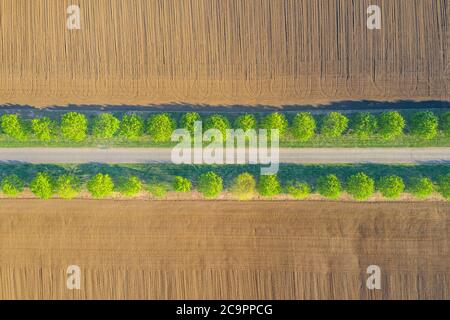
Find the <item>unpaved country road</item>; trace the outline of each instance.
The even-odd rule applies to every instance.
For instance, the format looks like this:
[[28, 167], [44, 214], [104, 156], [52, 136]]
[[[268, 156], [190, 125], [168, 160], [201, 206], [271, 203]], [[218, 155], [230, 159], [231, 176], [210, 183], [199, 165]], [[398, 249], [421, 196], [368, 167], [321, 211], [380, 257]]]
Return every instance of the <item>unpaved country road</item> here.
[[[308, 163], [427, 163], [450, 163], [450, 148], [281, 148], [279, 158], [281, 163], [303, 164]], [[171, 163], [171, 148], [114, 148], [110, 149], [88, 148], [0, 148], [0, 162], [9, 162], [14, 161], [32, 163], [105, 163]]]

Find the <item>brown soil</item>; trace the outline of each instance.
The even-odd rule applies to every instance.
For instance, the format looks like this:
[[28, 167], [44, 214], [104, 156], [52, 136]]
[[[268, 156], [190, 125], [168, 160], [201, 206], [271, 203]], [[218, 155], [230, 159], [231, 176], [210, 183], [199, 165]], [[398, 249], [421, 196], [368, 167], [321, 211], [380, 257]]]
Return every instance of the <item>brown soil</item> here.
[[[40, 106], [59, 104], [155, 104], [177, 102], [203, 104], [296, 104], [365, 99], [382, 100], [408, 99], [423, 100], [434, 99], [449, 100], [448, 75], [448, 0], [342, 0], [338, 1], [296, 0], [95, 0], [1, 0], [0, 8], [0, 103], [25, 104]], [[370, 31], [366, 28], [367, 6], [378, 3], [382, 9], [382, 30]], [[81, 8], [81, 31], [66, 30], [67, 4], [79, 4]]]
[[[277, 202], [187, 201], [106, 201], [76, 200], [72, 201], [0, 200], [0, 299], [26, 298], [71, 299], [115, 298], [122, 299], [325, 299], [450, 299], [450, 234], [449, 230], [450, 204], [443, 202], [414, 203], [410, 202], [369, 203], [315, 202], [281, 201]], [[382, 273], [382, 290], [370, 291], [366, 289], [366, 267], [374, 264], [380, 266]], [[80, 265], [82, 272], [81, 290], [66, 290], [66, 267], [73, 264]]]

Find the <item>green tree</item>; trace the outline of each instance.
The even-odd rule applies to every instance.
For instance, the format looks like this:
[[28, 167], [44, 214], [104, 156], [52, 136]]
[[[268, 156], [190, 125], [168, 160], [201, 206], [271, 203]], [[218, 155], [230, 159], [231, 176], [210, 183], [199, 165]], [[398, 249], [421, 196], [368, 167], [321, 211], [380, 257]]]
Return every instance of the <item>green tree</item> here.
[[87, 131], [87, 127], [88, 123], [85, 115], [75, 112], [71, 112], [64, 114], [61, 120], [61, 132], [64, 138], [69, 140], [78, 142], [83, 141], [86, 137]]
[[352, 128], [354, 133], [360, 138], [367, 138], [375, 134], [376, 131], [378, 126], [377, 119], [375, 116], [370, 113], [364, 112], [359, 112], [361, 113], [356, 113], [353, 119]]
[[188, 179], [180, 176], [176, 176], [174, 179], [173, 187], [176, 192], [180, 192], [185, 193], [190, 191], [191, 189], [191, 181]]
[[348, 118], [340, 113], [336, 112], [331, 112], [325, 116], [322, 121], [320, 130], [321, 134], [327, 137], [338, 137], [342, 135], [346, 130], [348, 126], [348, 122], [349, 122]]
[[288, 122], [286, 118], [283, 114], [277, 112], [269, 114], [262, 119], [260, 127], [264, 129], [268, 130], [268, 135], [270, 138], [270, 134], [269, 130], [273, 129], [277, 129], [279, 133], [280, 138], [284, 136], [288, 127]]
[[141, 117], [135, 114], [131, 114], [129, 115], [124, 115], [122, 119], [121, 124], [119, 131], [119, 135], [122, 137], [129, 139], [135, 139], [141, 136], [142, 136], [144, 127], [143, 120]]
[[411, 125], [410, 132], [414, 135], [426, 139], [430, 139], [435, 138], [438, 132], [439, 122], [438, 118], [433, 112], [427, 111], [419, 112], [414, 114], [411, 121]]
[[365, 200], [372, 196], [375, 190], [375, 183], [373, 179], [364, 173], [361, 172], [351, 176], [347, 180], [347, 191], [354, 199], [359, 200]]
[[16, 175], [15, 174], [11, 174], [11, 175], [6, 176], [2, 181], [1, 185], [3, 193], [7, 195], [8, 196], [16, 196], [24, 190], [24, 184], [22, 180]]
[[385, 176], [381, 178], [380, 179], [378, 183], [378, 189], [384, 197], [391, 199], [395, 199], [399, 198], [402, 192], [404, 191], [405, 187], [403, 180], [401, 177], [393, 175], [389, 176]]
[[317, 189], [319, 193], [320, 194], [325, 197], [332, 199], [337, 199], [341, 195], [342, 189], [341, 184], [339, 180], [336, 175], [332, 174], [328, 174], [330, 175], [324, 176], [319, 178], [317, 182], [318, 186]]
[[447, 174], [442, 176], [441, 175], [438, 179], [438, 190], [442, 195], [445, 198], [450, 201], [450, 173]]
[[168, 191], [168, 187], [165, 183], [153, 182], [149, 184], [147, 188], [150, 193], [155, 197], [158, 198], [162, 198], [166, 195]]
[[80, 191], [81, 187], [81, 185], [79, 179], [74, 175], [69, 174], [66, 174], [59, 176], [56, 182], [56, 192], [61, 198], [66, 199], [72, 199], [78, 195]]
[[134, 176], [129, 176], [131, 177], [123, 178], [119, 179], [118, 187], [118, 191], [125, 196], [130, 197], [135, 195], [139, 193], [142, 189], [142, 183], [138, 177]]
[[103, 113], [93, 118], [92, 129], [92, 135], [97, 138], [104, 138], [102, 139], [112, 138], [117, 132], [120, 126], [120, 120], [113, 115], [109, 113]]
[[196, 112], [189, 112], [182, 115], [180, 123], [181, 123], [181, 127], [187, 130], [193, 134], [194, 132], [194, 123], [197, 121], [201, 121], [201, 119], [200, 115]]
[[281, 185], [276, 175], [272, 174], [273, 175], [264, 175], [260, 176], [259, 181], [257, 186], [257, 190], [260, 195], [267, 197], [271, 197], [280, 194], [282, 190]]
[[252, 129], [256, 129], [257, 125], [257, 121], [254, 115], [250, 114], [245, 114], [236, 118], [235, 123], [235, 128], [237, 129], [241, 129], [245, 131]]
[[443, 114], [441, 121], [441, 126], [444, 133], [447, 137], [450, 137], [450, 112], [447, 112]]
[[148, 121], [147, 132], [150, 136], [153, 141], [158, 142], [163, 142], [170, 141], [173, 132], [176, 128], [176, 123], [174, 119], [167, 113], [162, 113], [164, 114], [159, 114], [151, 116]]
[[15, 139], [20, 140], [25, 140], [26, 138], [26, 133], [24, 124], [20, 117], [16, 114], [4, 114], [1, 118], [1, 123], [2, 131], [7, 135]]
[[44, 118], [34, 119], [31, 122], [31, 127], [33, 135], [38, 139], [42, 141], [49, 141], [55, 136], [56, 132], [56, 122], [47, 117], [42, 117]]
[[402, 134], [406, 124], [405, 120], [399, 112], [395, 111], [390, 111], [388, 112], [384, 112], [379, 116], [378, 123], [379, 128], [378, 129], [379, 134], [385, 139], [388, 140], [394, 139]]
[[203, 174], [199, 177], [198, 190], [199, 192], [203, 194], [205, 198], [216, 198], [219, 196], [223, 189], [223, 181], [221, 177], [215, 173], [213, 172], [208, 172]]
[[310, 195], [311, 189], [309, 185], [309, 184], [301, 182], [292, 182], [287, 186], [286, 190], [288, 194], [297, 199], [304, 199]]
[[411, 184], [410, 189], [411, 194], [420, 199], [425, 199], [430, 196], [433, 192], [434, 190], [434, 186], [432, 181], [428, 178], [417, 178], [412, 180]]
[[89, 180], [87, 186], [88, 191], [90, 192], [93, 197], [98, 199], [107, 197], [108, 196], [113, 192], [114, 188], [114, 184], [112, 178], [107, 174], [98, 173]]
[[296, 114], [293, 120], [292, 125], [292, 132], [295, 138], [302, 142], [310, 140], [314, 136], [316, 127], [316, 122], [313, 116], [309, 113], [305, 112], [301, 112]]
[[35, 194], [38, 198], [45, 199], [49, 199], [53, 194], [54, 187], [52, 178], [46, 173], [44, 172], [39, 172], [32, 181], [30, 185], [30, 189], [34, 195]]
[[230, 128], [230, 124], [228, 120], [225, 116], [219, 115], [210, 115], [205, 121], [204, 131], [206, 131], [210, 129], [215, 129], [219, 130], [222, 134], [223, 136], [224, 141], [226, 137], [226, 130]]
[[230, 190], [234, 197], [235, 197], [240, 200], [246, 200], [250, 199], [254, 196], [256, 184], [254, 177], [249, 173], [245, 172], [236, 177]]

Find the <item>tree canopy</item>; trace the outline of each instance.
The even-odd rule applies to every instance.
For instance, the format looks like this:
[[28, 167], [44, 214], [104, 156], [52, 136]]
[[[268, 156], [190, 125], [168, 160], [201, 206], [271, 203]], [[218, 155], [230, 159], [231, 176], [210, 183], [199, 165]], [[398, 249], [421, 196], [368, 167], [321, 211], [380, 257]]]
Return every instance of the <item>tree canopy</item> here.
[[384, 112], [379, 116], [378, 123], [379, 128], [378, 129], [380, 136], [387, 140], [394, 139], [402, 134], [406, 124], [405, 120], [399, 112], [395, 111], [390, 111], [388, 112]]
[[92, 129], [92, 135], [97, 138], [112, 138], [117, 132], [120, 126], [120, 120], [113, 115], [108, 113], [103, 113], [93, 118]]
[[329, 137], [339, 137], [347, 130], [349, 121], [347, 117], [337, 112], [331, 112], [325, 116], [322, 121], [320, 130], [322, 135]]
[[325, 197], [332, 199], [337, 199], [341, 195], [342, 189], [340, 181], [337, 176], [333, 174], [329, 174], [329, 175], [321, 177], [317, 180], [317, 185], [318, 183], [317, 189], [319, 193], [320, 194]]
[[87, 134], [87, 130], [88, 122], [86, 118], [83, 114], [75, 112], [71, 112], [64, 114], [61, 120], [61, 132], [64, 138], [69, 140], [78, 142], [85, 140]]
[[192, 186], [190, 180], [184, 177], [178, 176], [177, 175], [174, 179], [173, 189], [177, 192], [185, 193], [190, 191]]
[[281, 185], [278, 179], [277, 175], [262, 175], [259, 179], [257, 187], [257, 190], [259, 194], [266, 197], [270, 197], [275, 196], [281, 193], [282, 190]]
[[316, 128], [316, 122], [313, 116], [309, 113], [305, 112], [301, 112], [296, 114], [292, 122], [292, 133], [297, 140], [302, 141], [308, 141], [314, 136]]
[[239, 175], [235, 178], [232, 186], [230, 190], [234, 197], [235, 197], [240, 200], [246, 200], [250, 199], [254, 196], [256, 184], [254, 177], [253, 177], [250, 173], [246, 172]]
[[286, 118], [283, 114], [276, 112], [268, 115], [263, 118], [261, 122], [260, 126], [262, 129], [266, 129], [268, 131], [268, 135], [270, 138], [270, 130], [274, 129], [278, 130], [280, 138], [284, 136], [288, 127], [288, 122]]
[[71, 199], [75, 197], [79, 194], [81, 187], [80, 182], [77, 176], [69, 174], [65, 174], [60, 176], [59, 176], [56, 182], [56, 192], [61, 198], [66, 199]]
[[124, 115], [122, 119], [119, 131], [119, 135], [122, 137], [129, 139], [135, 139], [141, 136], [142, 136], [144, 127], [143, 120], [141, 117], [135, 114], [132, 114], [128, 115]]
[[373, 135], [374, 135], [378, 127], [378, 123], [376, 117], [370, 113], [364, 112], [360, 112], [362, 113], [356, 113], [356, 114], [353, 119], [352, 127], [354, 134], [358, 136], [360, 138], [368, 138]]
[[364, 173], [361, 172], [351, 176], [347, 180], [347, 191], [354, 199], [359, 200], [365, 200], [372, 196], [375, 190], [375, 183], [373, 179]]
[[24, 190], [24, 184], [22, 180], [16, 175], [14, 174], [10, 174], [12, 175], [9, 175], [4, 178], [3, 179], [1, 183], [2, 192], [7, 195], [12, 197], [16, 196]]
[[174, 119], [167, 113], [162, 113], [164, 114], [159, 114], [151, 116], [148, 121], [147, 129], [147, 133], [149, 134], [151, 139], [156, 142], [163, 142], [170, 141], [173, 132], [176, 128], [176, 123]]
[[35, 194], [38, 197], [42, 199], [49, 199], [53, 194], [54, 189], [53, 182], [52, 178], [46, 173], [44, 172], [39, 172], [31, 182], [30, 185], [30, 189], [34, 195]]
[[32, 132], [34, 136], [38, 139], [42, 141], [50, 141], [56, 134], [56, 122], [47, 117], [42, 117], [44, 118], [32, 119], [31, 124]]
[[219, 196], [223, 189], [223, 181], [221, 177], [215, 173], [211, 171], [200, 175], [199, 180], [198, 187], [198, 191], [203, 194], [205, 198], [215, 198]]
[[414, 135], [426, 139], [430, 139], [435, 138], [438, 132], [439, 122], [439, 118], [433, 114], [435, 113], [428, 111], [424, 111], [422, 112], [418, 112], [414, 114], [411, 121], [411, 125], [410, 132]]
[[295, 181], [297, 182], [292, 182], [287, 186], [286, 190], [288, 194], [297, 199], [303, 199], [310, 195], [311, 189], [308, 183], [300, 182]]
[[1, 118], [1, 127], [3, 132], [7, 135], [18, 140], [25, 140], [26, 138], [26, 133], [23, 121], [22, 120], [17, 114], [4, 114]]
[[404, 191], [405, 187], [403, 180], [401, 177], [393, 175], [389, 176], [385, 176], [380, 178], [378, 184], [378, 189], [384, 197], [391, 199], [395, 199], [399, 198], [402, 192]]
[[94, 198], [104, 198], [108, 196], [113, 192], [114, 188], [114, 183], [111, 177], [107, 174], [98, 173], [89, 180], [87, 186], [88, 191], [89, 191]]

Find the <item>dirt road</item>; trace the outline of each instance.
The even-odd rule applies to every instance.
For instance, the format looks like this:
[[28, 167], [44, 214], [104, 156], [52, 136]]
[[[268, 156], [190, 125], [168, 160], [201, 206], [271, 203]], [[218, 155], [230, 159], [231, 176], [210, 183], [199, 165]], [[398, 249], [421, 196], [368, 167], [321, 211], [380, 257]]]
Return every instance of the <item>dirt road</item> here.
[[[281, 148], [279, 152], [279, 163], [305, 164], [310, 163], [382, 163], [386, 164], [393, 163], [435, 163], [450, 162], [450, 148]], [[0, 148], [0, 160], [5, 162], [14, 161], [33, 163], [91, 163], [171, 163], [171, 148], [119, 148], [107, 149], [85, 148]]]
[[[319, 298], [406, 299], [423, 298], [450, 299], [449, 227], [450, 219], [450, 204], [442, 202], [402, 203], [276, 202], [249, 202], [191, 201], [175, 202], [153, 201], [78, 201], [1, 200], [0, 205], [0, 299], [23, 298], [30, 299], [43, 298], [58, 299], [62, 298], [203, 299], [288, 299]], [[382, 272], [382, 290], [370, 291], [365, 288], [368, 265], [378, 265]], [[81, 266], [81, 290], [66, 290], [66, 267], [73, 264]]]

